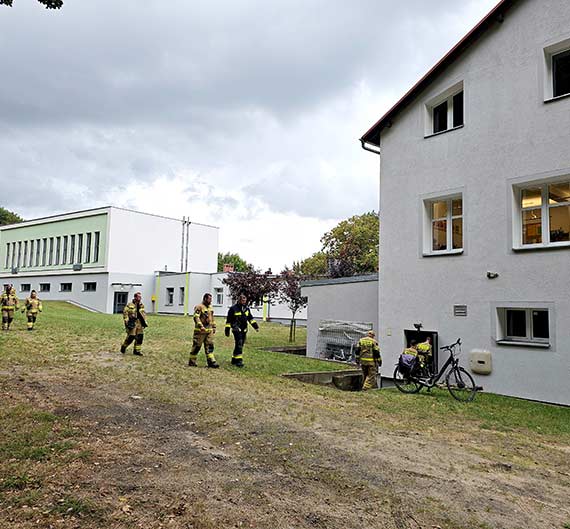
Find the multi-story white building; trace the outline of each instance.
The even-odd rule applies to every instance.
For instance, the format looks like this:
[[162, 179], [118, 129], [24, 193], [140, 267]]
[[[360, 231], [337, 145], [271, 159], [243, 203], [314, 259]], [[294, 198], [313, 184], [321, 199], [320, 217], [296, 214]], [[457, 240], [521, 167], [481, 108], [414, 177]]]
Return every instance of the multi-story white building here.
[[[424, 330], [438, 332], [440, 345], [463, 338], [464, 352], [479, 349], [490, 352], [490, 374], [475, 377], [487, 391], [570, 405], [570, 135], [570, 3], [566, 0], [503, 0], [455, 47], [361, 138], [362, 146], [381, 155], [380, 212], [381, 219], [379, 292], [379, 336], [386, 366], [394, 363], [405, 344], [403, 331], [421, 323]], [[468, 367], [469, 353], [461, 362]]]
[[105, 207], [32, 220], [12, 225], [0, 227], [0, 283], [12, 283], [21, 297], [27, 296], [31, 289], [36, 289], [43, 300], [68, 300], [97, 311], [109, 313], [120, 311], [136, 291], [141, 291], [148, 311], [154, 310], [155, 278], [159, 271], [190, 271], [198, 273], [213, 273], [217, 270], [218, 228], [183, 220], [142, 213], [114, 207]]

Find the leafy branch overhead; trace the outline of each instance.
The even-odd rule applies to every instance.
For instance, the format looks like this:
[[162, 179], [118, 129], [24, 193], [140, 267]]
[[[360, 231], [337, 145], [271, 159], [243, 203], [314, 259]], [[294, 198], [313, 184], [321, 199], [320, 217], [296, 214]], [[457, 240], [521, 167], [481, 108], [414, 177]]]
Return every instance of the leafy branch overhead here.
[[[63, 0], [36, 0], [40, 3], [43, 4], [46, 8], [47, 9], [60, 9], [63, 5]], [[0, 5], [8, 5], [6, 6], [12, 7], [13, 3], [13, 0], [0, 0]]]

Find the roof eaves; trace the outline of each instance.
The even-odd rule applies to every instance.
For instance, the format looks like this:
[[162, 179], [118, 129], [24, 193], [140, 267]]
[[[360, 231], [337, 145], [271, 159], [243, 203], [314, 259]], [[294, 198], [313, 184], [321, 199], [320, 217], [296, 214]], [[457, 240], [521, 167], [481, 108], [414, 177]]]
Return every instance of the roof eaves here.
[[416, 95], [421, 90], [443, 69], [452, 62], [486, 30], [497, 19], [494, 17], [502, 15], [501, 11], [504, 11], [514, 4], [517, 0], [502, 0], [434, 66], [387, 112], [359, 139], [363, 145], [368, 144], [380, 147], [380, 133], [384, 128], [391, 127], [394, 116], [408, 104]]

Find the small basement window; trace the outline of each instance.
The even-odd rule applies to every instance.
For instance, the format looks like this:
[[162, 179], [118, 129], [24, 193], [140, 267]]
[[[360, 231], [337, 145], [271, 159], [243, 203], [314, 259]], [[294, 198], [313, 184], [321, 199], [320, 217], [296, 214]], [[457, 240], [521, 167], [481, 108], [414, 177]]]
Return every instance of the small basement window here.
[[72, 283], [61, 283], [60, 286], [60, 292], [72, 292]]
[[23, 292], [30, 292], [31, 290], [31, 284], [26, 283], [22, 283], [20, 286], [20, 291]]
[[95, 282], [87, 282], [83, 283], [83, 291], [86, 292], [95, 292], [97, 289], [97, 283]]
[[550, 342], [549, 310], [542, 308], [517, 308], [503, 307], [497, 309], [499, 331], [497, 337], [499, 343], [518, 345], [523, 345], [527, 344], [549, 346]]
[[51, 286], [51, 284], [49, 283], [40, 283], [39, 286], [39, 291], [42, 292], [50, 292]]

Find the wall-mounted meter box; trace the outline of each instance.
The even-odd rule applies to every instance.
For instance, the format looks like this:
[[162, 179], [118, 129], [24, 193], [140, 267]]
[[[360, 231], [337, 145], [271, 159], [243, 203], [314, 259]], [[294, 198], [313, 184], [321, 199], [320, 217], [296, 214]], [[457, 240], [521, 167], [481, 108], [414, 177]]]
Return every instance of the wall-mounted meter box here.
[[492, 370], [492, 361], [491, 352], [489, 351], [477, 349], [473, 349], [469, 354], [469, 364], [470, 370], [474, 373], [478, 374], [485, 375], [491, 374]]

